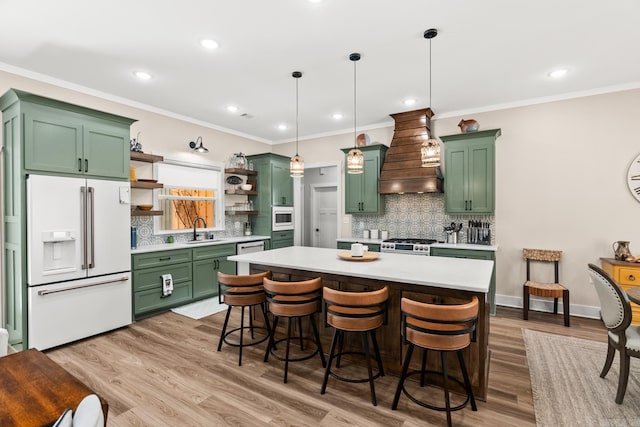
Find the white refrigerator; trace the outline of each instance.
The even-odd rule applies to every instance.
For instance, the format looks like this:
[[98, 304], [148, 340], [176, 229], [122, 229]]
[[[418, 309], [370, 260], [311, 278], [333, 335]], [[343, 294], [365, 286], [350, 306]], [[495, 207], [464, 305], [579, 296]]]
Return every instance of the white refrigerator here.
[[130, 265], [130, 187], [128, 182], [39, 175], [31, 175], [27, 178], [28, 306], [28, 347], [43, 350], [130, 324], [132, 320]]

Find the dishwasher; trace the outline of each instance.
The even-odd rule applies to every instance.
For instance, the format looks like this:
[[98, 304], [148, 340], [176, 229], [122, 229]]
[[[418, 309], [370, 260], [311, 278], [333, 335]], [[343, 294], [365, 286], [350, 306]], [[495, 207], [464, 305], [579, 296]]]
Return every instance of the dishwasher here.
[[[236, 250], [236, 254], [239, 255], [257, 252], [264, 251], [264, 240], [259, 240], [261, 241], [243, 242], [237, 244]], [[245, 275], [250, 274], [249, 263], [241, 262], [237, 262], [237, 275]]]

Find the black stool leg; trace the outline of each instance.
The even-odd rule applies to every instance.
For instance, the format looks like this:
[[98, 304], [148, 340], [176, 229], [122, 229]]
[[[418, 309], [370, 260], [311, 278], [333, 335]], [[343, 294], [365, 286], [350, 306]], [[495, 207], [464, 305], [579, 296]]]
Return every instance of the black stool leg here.
[[267, 331], [268, 336], [271, 336], [271, 329], [270, 324], [267, 313], [266, 307], [265, 303], [261, 304], [260, 303], [261, 309], [265, 323], [265, 324]]
[[402, 391], [404, 382], [406, 378], [408, 369], [411, 359], [412, 354], [414, 349], [414, 344], [409, 343], [402, 370], [392, 405], [392, 409], [395, 410], [397, 409], [401, 391]]
[[241, 311], [241, 318], [240, 333], [239, 354], [239, 361], [238, 366], [241, 366], [242, 358], [243, 341], [244, 323], [245, 306], [242, 306]]
[[326, 362], [322, 347], [320, 340], [318, 329], [315, 321], [315, 317], [313, 313], [310, 316], [312, 328], [314, 333], [314, 336], [316, 344], [321, 360], [323, 368], [326, 366]]
[[371, 401], [373, 406], [377, 406], [377, 402], [373, 377], [371, 359], [370, 355], [369, 342], [368, 336], [366, 332], [361, 333], [362, 337], [362, 341], [365, 355], [367, 362], [367, 366], [369, 378], [371, 397]]
[[339, 333], [339, 346], [338, 344], [339, 350], [337, 356], [336, 364], [336, 368], [340, 368], [341, 360], [341, 356], [343, 351], [344, 341], [344, 331], [340, 330]]
[[284, 379], [284, 383], [287, 383], [288, 367], [290, 348], [291, 329], [292, 329], [291, 321], [291, 317], [288, 317], [287, 320], [288, 325], [287, 326], [287, 336], [286, 347], [285, 358]]
[[372, 330], [371, 332], [370, 330], [374, 350], [378, 365], [379, 372], [381, 377], [385, 375], [383, 366], [376, 337], [375, 330]]
[[471, 405], [473, 411], [477, 411], [477, 407], [471, 386], [465, 362], [461, 350], [459, 350], [456, 352], [463, 376], [464, 381], [465, 389], [469, 398]]
[[420, 386], [424, 388], [425, 382], [426, 365], [427, 357], [427, 349], [423, 347], [422, 356], [421, 371], [420, 382]]
[[448, 372], [446, 352], [440, 351], [441, 359], [443, 382], [443, 386], [445, 398], [445, 402], [447, 419], [447, 426], [451, 427], [452, 424], [451, 419], [451, 410], [450, 397], [448, 387]]
[[334, 358], [334, 353], [338, 339], [338, 330], [334, 329], [333, 335], [330, 348], [329, 359], [325, 371], [323, 382], [321, 389], [321, 394], [325, 394], [329, 375], [330, 374], [332, 362]]
[[251, 339], [254, 340], [255, 338], [254, 333], [253, 318], [254, 310], [254, 306], [250, 306], [249, 309], [249, 321], [250, 327]]
[[554, 314], [557, 314], [558, 312], [558, 298], [554, 298]]
[[527, 286], [523, 286], [523, 320], [528, 320], [529, 304], [529, 287]]
[[225, 336], [228, 323], [232, 308], [232, 306], [228, 306], [227, 312], [226, 315], [221, 334], [218, 346], [217, 351], [221, 351], [222, 344]]
[[303, 328], [302, 330], [302, 317], [298, 317], [298, 323], [299, 335], [300, 347], [301, 351], [304, 351]]
[[268, 344], [264, 359], [264, 362], [267, 362], [271, 351], [273, 348], [275, 351], [275, 334], [279, 318], [278, 316], [274, 316], [274, 324], [269, 336]]

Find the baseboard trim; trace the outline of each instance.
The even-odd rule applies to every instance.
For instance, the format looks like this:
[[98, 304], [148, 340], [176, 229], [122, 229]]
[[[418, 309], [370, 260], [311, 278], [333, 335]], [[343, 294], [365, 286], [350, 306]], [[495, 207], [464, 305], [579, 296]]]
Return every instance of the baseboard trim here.
[[[570, 315], [580, 317], [598, 319], [600, 318], [600, 307], [572, 304], [570, 304]], [[539, 299], [531, 297], [530, 300], [530, 311], [537, 311], [553, 313], [553, 299]], [[523, 305], [523, 301], [522, 297], [518, 297], [505, 295], [496, 295], [496, 305], [522, 309]], [[559, 302], [558, 309], [559, 313], [563, 313], [563, 308], [561, 302]]]

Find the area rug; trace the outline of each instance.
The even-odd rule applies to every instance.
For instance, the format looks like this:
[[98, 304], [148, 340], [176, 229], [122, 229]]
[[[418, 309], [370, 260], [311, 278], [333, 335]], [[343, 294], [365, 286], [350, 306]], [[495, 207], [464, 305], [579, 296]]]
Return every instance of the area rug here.
[[215, 297], [174, 308], [170, 310], [176, 313], [197, 320], [222, 311], [226, 310], [228, 306], [226, 304], [218, 302], [218, 297]]
[[619, 369], [619, 356], [616, 352], [616, 358], [605, 380], [599, 377], [606, 355], [607, 345], [603, 343], [524, 329], [523, 333], [531, 380], [536, 421], [538, 426], [631, 426], [640, 427], [640, 360], [631, 358], [631, 369], [626, 394], [622, 405], [617, 405], [614, 401], [617, 389]]

